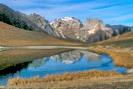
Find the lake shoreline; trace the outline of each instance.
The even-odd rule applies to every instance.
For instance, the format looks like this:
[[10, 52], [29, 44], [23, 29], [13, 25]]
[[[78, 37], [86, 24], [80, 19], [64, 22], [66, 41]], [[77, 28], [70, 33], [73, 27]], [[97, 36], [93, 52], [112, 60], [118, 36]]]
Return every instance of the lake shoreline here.
[[[11, 67], [13, 67], [17, 65], [23, 65], [25, 63], [33, 61], [36, 59], [46, 57], [60, 53], [61, 53], [73, 50], [74, 49], [57, 49], [59, 50], [55, 49], [44, 49], [46, 50], [42, 49], [44, 50], [37, 49], [39, 50], [30, 49], [26, 50], [28, 49], [14, 49], [12, 50], [7, 50], [1, 51], [0, 56], [1, 57], [0, 70], [1, 71], [5, 69], [7, 69]], [[20, 56], [23, 58], [18, 57]], [[33, 56], [35, 57], [32, 57]]]
[[[89, 48], [89, 50], [96, 53], [100, 53], [101, 54], [101, 53], [106, 53], [110, 55], [108, 52], [105, 51], [104, 52], [100, 50], [100, 49], [98, 50], [98, 48], [97, 49], [95, 48], [95, 50], [91, 48]], [[129, 73], [124, 74], [123, 78], [124, 78], [124, 76], [133, 75]], [[73, 80], [70, 81], [71, 80], [67, 81], [69, 83], [69, 82], [72, 82]], [[73, 81], [79, 81], [78, 79]], [[11, 85], [9, 85], [9, 87], [11, 87]], [[116, 62], [115, 65], [117, 65]], [[124, 66], [124, 67], [127, 67], [127, 66]], [[119, 77], [119, 76], [116, 76], [116, 77]], [[28, 81], [29, 79], [26, 79]], [[83, 79], [83, 80], [86, 80], [86, 79]], [[97, 52], [96, 50], [98, 50]], [[115, 61], [115, 59], [113, 59]], [[81, 72], [82, 74], [83, 72]], [[69, 74], [71, 74], [70, 72]], [[14, 86], [17, 87], [17, 86]], [[122, 66], [123, 66], [123, 65]], [[128, 67], [129, 67], [129, 66]], [[131, 66], [130, 67], [131, 67]], [[104, 73], [104, 72], [103, 72]], [[32, 85], [32, 84], [31, 84]], [[21, 85], [20, 86], [21, 86]], [[8, 86], [7, 87], [8, 87]]]
[[106, 48], [106, 45], [105, 47], [103, 46], [98, 46], [94, 47], [96, 46], [90, 46], [92, 47], [88, 47], [88, 51], [89, 50], [96, 53], [100, 54], [105, 53], [109, 55], [110, 55], [110, 56], [113, 60], [115, 65], [118, 66], [122, 67], [133, 68], [133, 59], [132, 61], [133, 57], [133, 50], [127, 49], [129, 50], [122, 48]]
[[3, 47], [5, 46], [0, 46], [0, 50], [1, 49], [5, 50], [3, 49], [7, 50], [5, 49], [9, 50], [10, 48], [10, 50], [13, 49], [43, 49], [41, 50], [46, 49], [87, 49], [87, 47], [77, 46], [13, 46], [9, 47], [11, 46], [7, 46]]
[[[75, 47], [71, 46], [16, 46], [12, 47], [8, 46], [10, 47], [5, 46], [4, 48], [4, 46], [0, 46], [0, 52], [5, 51], [6, 51], [10, 50], [8, 51], [13, 50], [63, 50], [61, 49], [65, 50], [63, 52], [76, 49], [86, 49], [88, 48], [76, 46]], [[15, 64], [14, 63], [10, 64], [4, 64], [4, 66], [0, 66], [0, 70], [1, 70], [5, 69], [9, 67], [16, 66], [18, 64], [22, 64], [24, 63], [19, 63]], [[51, 56], [49, 55], [44, 55], [47, 56]], [[54, 54], [53, 52], [52, 56]], [[0, 65], [2, 65], [1, 63]], [[55, 53], [56, 55], [56, 52]], [[57, 51], [57, 53], [58, 53], [58, 52]], [[31, 60], [30, 59], [30, 61], [31, 61]], [[26, 60], [26, 62], [27, 62], [27, 61]], [[12, 64], [13, 64], [13, 65], [12, 66]]]

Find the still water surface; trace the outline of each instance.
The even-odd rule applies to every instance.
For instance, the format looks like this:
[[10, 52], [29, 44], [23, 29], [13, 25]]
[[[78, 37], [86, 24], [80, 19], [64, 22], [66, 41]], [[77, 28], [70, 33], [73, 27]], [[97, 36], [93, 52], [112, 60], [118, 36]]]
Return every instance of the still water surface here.
[[8, 80], [11, 78], [19, 77], [24, 78], [30, 78], [36, 76], [45, 77], [43, 76], [54, 74], [61, 74], [67, 72], [78, 72], [82, 71], [97, 70], [103, 70], [107, 71], [111, 70], [115, 70], [120, 73], [123, 73], [127, 71], [127, 69], [123, 67], [119, 67], [114, 65], [113, 60], [108, 56], [110, 55], [104, 54], [100, 55], [90, 52], [86, 50], [74, 50], [74, 51], [62, 53], [57, 55], [54, 55], [52, 56], [39, 59], [36, 60], [29, 64], [27, 68], [23, 68], [15, 73], [8, 74], [4, 75], [0, 75], [0, 85], [6, 85]]

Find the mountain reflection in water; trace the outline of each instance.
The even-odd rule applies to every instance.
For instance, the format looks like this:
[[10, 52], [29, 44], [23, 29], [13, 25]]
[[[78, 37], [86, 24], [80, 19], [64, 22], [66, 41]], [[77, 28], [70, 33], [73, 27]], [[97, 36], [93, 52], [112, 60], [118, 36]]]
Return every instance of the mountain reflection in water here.
[[121, 67], [115, 66], [112, 60], [109, 56], [110, 55], [104, 54], [100, 55], [95, 53], [90, 52], [86, 50], [76, 50], [68, 52], [67, 52], [56, 55], [54, 55], [49, 57], [45, 57], [41, 59], [38, 59], [29, 64], [27, 68], [24, 68], [19, 71], [18, 71], [15, 73], [4, 75], [0, 76], [0, 85], [6, 85], [8, 79], [16, 77], [28, 78], [36, 76], [44, 77], [45, 75], [58, 74], [64, 73], [67, 72], [76, 72], [92, 70], [106, 70], [104, 71], [112, 70], [116, 70], [118, 72], [122, 73], [126, 71], [127, 69], [123, 67]]
[[29, 63], [29, 67], [36, 68], [40, 66], [45, 65], [45, 63], [49, 60], [55, 60], [57, 62], [61, 62], [65, 64], [72, 64], [77, 62], [81, 60], [80, 59], [84, 56], [86, 56], [86, 58], [88, 61], [88, 62], [92, 61], [96, 62], [96, 61], [100, 60], [100, 55], [99, 55], [95, 53], [90, 52], [85, 50], [76, 50], [68, 52], [67, 52], [56, 55], [49, 57], [47, 57], [33, 61], [30, 65]]

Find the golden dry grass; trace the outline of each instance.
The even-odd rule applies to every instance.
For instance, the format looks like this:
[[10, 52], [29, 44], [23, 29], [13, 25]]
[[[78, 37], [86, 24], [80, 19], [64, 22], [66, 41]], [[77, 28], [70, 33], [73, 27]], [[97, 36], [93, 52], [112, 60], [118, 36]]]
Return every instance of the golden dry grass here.
[[[48, 35], [49, 34], [42, 33], [31, 31], [29, 31], [21, 29], [15, 27], [2, 22], [0, 22], [0, 46], [51, 46], [78, 46], [83, 45], [83, 43], [75, 41], [64, 39], [59, 38]], [[67, 49], [61, 49], [57, 50], [11, 50], [0, 52], [0, 70], [1, 70], [7, 67], [21, 63], [32, 61], [35, 59], [44, 57], [46, 56], [50, 56], [57, 53], [61, 52], [68, 51]]]
[[128, 39], [133, 39], [133, 32], [127, 32], [121, 35], [116, 36], [110, 39], [99, 42], [95, 43], [98, 44], [107, 43], [108, 42], [121, 40]]
[[9, 80], [8, 83], [10, 85], [15, 85], [30, 84], [42, 83], [49, 82], [53, 82], [64, 81], [68, 81], [80, 79], [87, 79], [94, 78], [109, 77], [117, 76], [121, 76], [123, 75], [119, 74], [115, 71], [103, 71], [94, 70], [85, 72], [69, 73], [65, 73], [61, 75], [47, 75], [46, 77], [42, 78], [38, 77], [34, 77], [29, 79], [15, 78]]
[[89, 46], [91, 47], [88, 47], [89, 49], [90, 50], [97, 53], [106, 53], [110, 55], [114, 61], [115, 65], [120, 66], [129, 67], [133, 67], [133, 32], [128, 32], [124, 34], [119, 36], [114, 37], [110, 39], [104, 41], [98, 42], [92, 45]]
[[[89, 48], [89, 50], [90, 50], [97, 53], [106, 53], [110, 55], [110, 58], [111, 56], [114, 61], [114, 64], [118, 66], [129, 67], [133, 67], [133, 53], [121, 52], [117, 52], [113, 50], [109, 49], [101, 48]], [[117, 48], [116, 49], [117, 51]], [[122, 52], [122, 49], [121, 50]]]
[[63, 45], [61, 46], [66, 45], [82, 45], [83, 43], [70, 40], [67, 40], [51, 36], [47, 34], [43, 33], [36, 32], [30, 31], [25, 30], [21, 29], [15, 27], [2, 22], [0, 22], [0, 46], [24, 46], [29, 45], [33, 46], [33, 45], [35, 46], [36, 45], [40, 46], [39, 45], [43, 46], [50, 45], [48, 46], [53, 45], [60, 45], [58, 46]]
[[133, 47], [133, 32], [127, 32], [127, 33], [113, 37], [113, 38], [99, 42], [98, 42], [94, 45], [109, 45], [107, 46], [112, 45], [110, 46], [114, 45], [112, 46], [123, 47]]
[[70, 81], [63, 81], [51, 82], [35, 83], [28, 84], [14, 85], [9, 85], [1, 87], [0, 88], [5, 89], [132, 89], [133, 85], [133, 74], [131, 75], [117, 76], [111, 77], [97, 78], [85, 79], [81, 79]]

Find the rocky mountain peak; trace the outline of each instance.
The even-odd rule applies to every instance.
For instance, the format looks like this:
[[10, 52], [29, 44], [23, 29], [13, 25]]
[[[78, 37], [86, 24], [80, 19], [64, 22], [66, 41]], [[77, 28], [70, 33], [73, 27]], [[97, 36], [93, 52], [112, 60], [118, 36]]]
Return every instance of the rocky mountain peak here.
[[103, 21], [96, 18], [87, 18], [86, 23], [84, 25], [84, 29], [93, 29], [97, 30], [102, 29], [100, 28], [104, 26], [104, 25]]
[[56, 21], [51, 22], [51, 26], [55, 29], [56, 32], [59, 37], [67, 38], [76, 39], [75, 35], [78, 31], [83, 25], [80, 20], [77, 19], [73, 17], [65, 17], [63, 18], [54, 20]]
[[[75, 25], [75, 24], [79, 27], [78, 28], [82, 26], [83, 26], [83, 25], [80, 20], [77, 19], [73, 17], [63, 17], [65, 18], [57, 19], [56, 20], [51, 22], [50, 24], [52, 25], [58, 23], [62, 24]], [[78, 24], [79, 25], [77, 25], [77, 24]]]
[[103, 23], [103, 21], [99, 19], [95, 18], [87, 18], [86, 23], [89, 24], [102, 23]]
[[101, 36], [104, 36], [111, 37], [112, 31], [112, 29], [107, 27], [106, 26], [103, 21], [96, 18], [87, 18], [86, 22], [82, 28], [80, 29], [78, 34], [77, 35], [77, 39], [88, 42], [92, 42], [95, 41], [93, 40], [98, 41]]
[[[7, 6], [2, 4], [0, 4], [0, 17], [3, 17], [5, 18], [1, 18], [0, 20], [6, 23], [23, 29], [28, 30], [34, 31], [47, 33], [53, 36], [56, 36], [64, 38], [69, 38], [83, 41], [88, 42], [94, 42], [99, 41], [99, 38], [103, 38], [103, 36], [107, 37], [108, 38], [112, 36], [113, 30], [132, 29], [133, 27], [128, 27], [128, 28], [124, 26], [118, 25], [105, 25], [103, 21], [99, 19], [95, 18], [87, 18], [86, 23], [84, 24], [79, 20], [73, 17], [66, 17], [58, 19], [52, 22], [51, 23], [43, 17], [35, 13], [30, 15], [22, 14], [24, 13], [18, 12], [13, 10]], [[120, 33], [118, 30], [117, 33]]]
[[106, 26], [102, 20], [95, 18], [90, 19], [92, 18], [88, 18], [85, 25], [84, 24], [84, 29], [89, 29], [95, 31], [101, 30], [106, 31], [111, 31], [112, 29]]
[[58, 19], [52, 22], [51, 21], [51, 25], [54, 29], [56, 33], [56, 35], [57, 33], [59, 37], [67, 38], [76, 39], [87, 42], [93, 42], [93, 40], [97, 40], [98, 41], [100, 37], [100, 36], [104, 36], [111, 37], [112, 31], [112, 29], [108, 27], [107, 28], [103, 21], [96, 18], [87, 18], [86, 23], [83, 25], [81, 21], [73, 17], [63, 17], [65, 18]]
[[28, 16], [28, 18], [35, 24], [42, 29], [41, 32], [47, 32], [48, 34], [55, 35], [54, 31], [50, 25], [48, 20], [47, 20], [43, 17], [35, 13]]
[[75, 20], [75, 18], [74, 17], [65, 17], [60, 20], [67, 21]]

